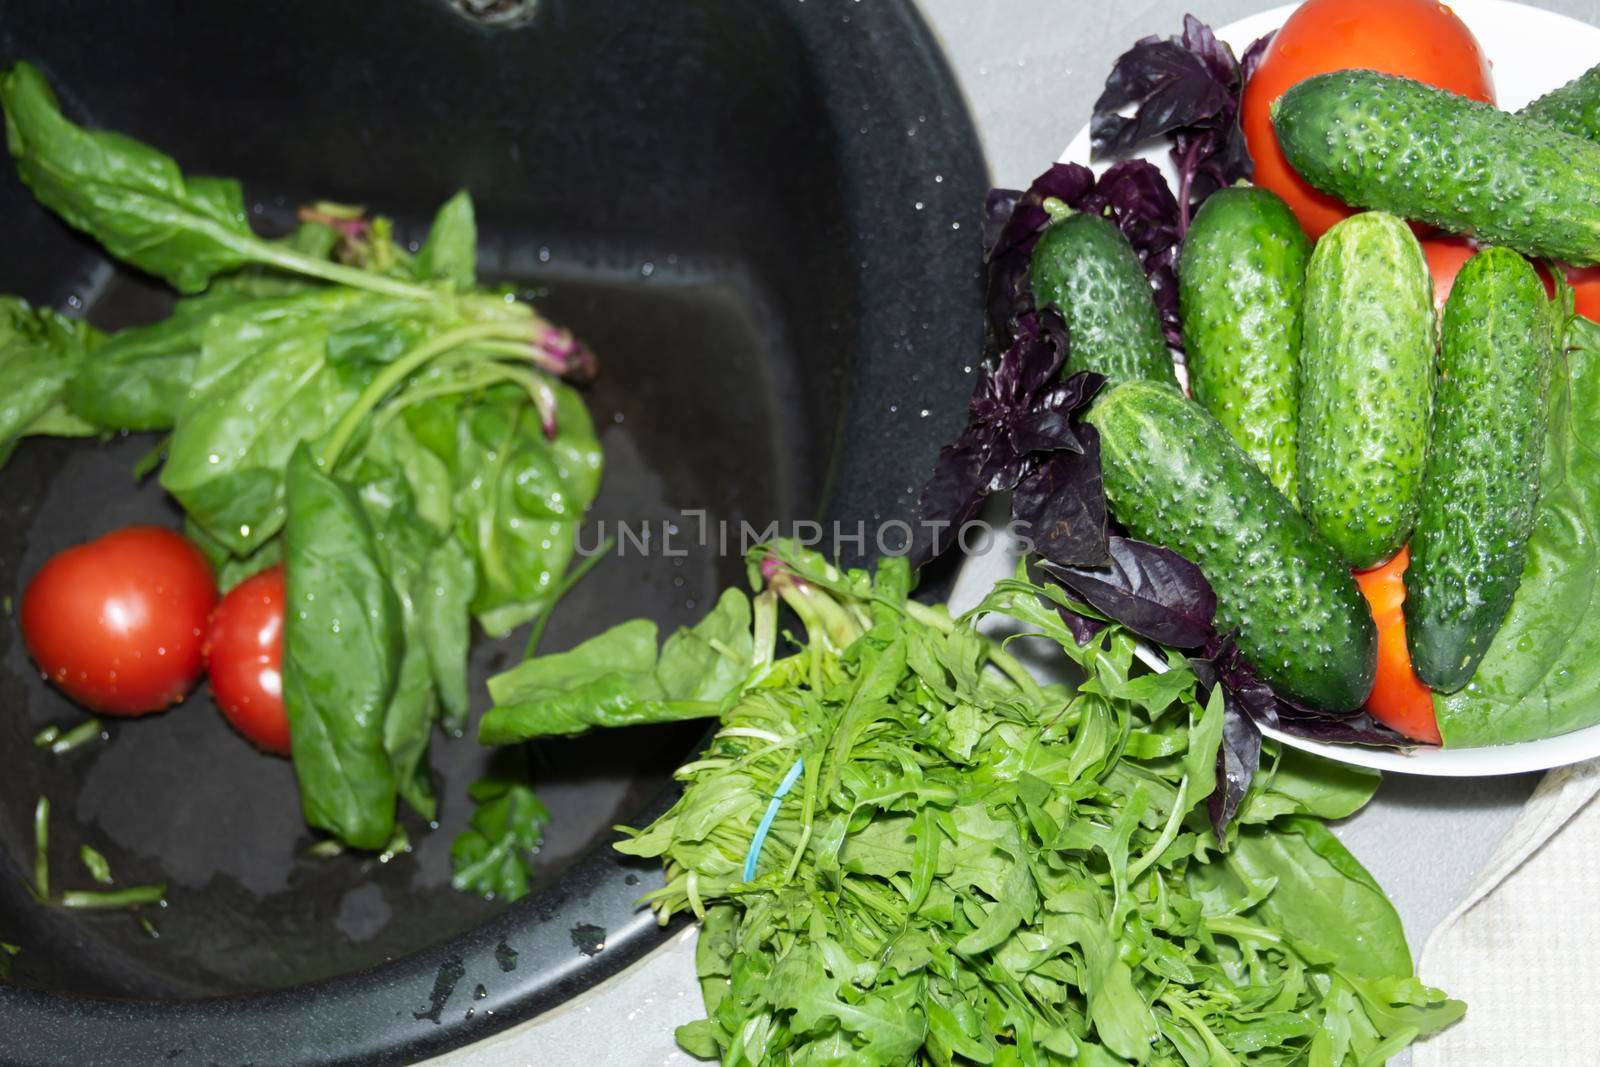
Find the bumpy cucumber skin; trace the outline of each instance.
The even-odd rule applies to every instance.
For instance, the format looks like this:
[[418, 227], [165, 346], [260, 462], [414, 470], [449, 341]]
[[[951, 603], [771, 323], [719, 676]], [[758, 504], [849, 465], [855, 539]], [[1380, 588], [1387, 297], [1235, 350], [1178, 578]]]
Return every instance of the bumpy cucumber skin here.
[[1088, 369], [1106, 375], [1112, 382], [1141, 379], [1166, 382], [1176, 387], [1175, 373], [1150, 285], [1129, 241], [1113, 223], [1095, 215], [1076, 213], [1050, 226], [1037, 243], [1031, 262], [1031, 280], [1036, 306], [1054, 306], [1062, 315], [1068, 327], [1069, 351], [1065, 374]]
[[1344, 562], [1314, 531], [1214, 418], [1175, 390], [1143, 381], [1118, 385], [1096, 402], [1087, 419], [1099, 430], [1105, 489], [1114, 514], [1135, 536], [1173, 549], [1200, 565], [1218, 595], [1217, 629], [1236, 630], [1240, 651], [1277, 690], [1311, 707], [1339, 713], [1360, 706], [1372, 689], [1376, 662], [1376, 630], [1368, 607]]
[[1312, 77], [1290, 88], [1273, 106], [1274, 129], [1287, 159], [1312, 185], [1353, 205], [1383, 210], [1526, 253], [1583, 265], [1600, 262], [1600, 145], [1540, 122], [1502, 112], [1491, 106], [1405, 79], [1368, 71], [1342, 71]]
[[1302, 304], [1310, 243], [1289, 206], [1273, 192], [1256, 186], [1220, 190], [1206, 200], [1187, 232], [1178, 268], [1180, 304], [1190, 385], [1194, 398], [1211, 413], [1289, 501], [1297, 501], [1297, 374], [1302, 335]]
[[1413, 665], [1420, 679], [1436, 690], [1453, 692], [1468, 683], [1497, 631], [1520, 582], [1534, 520], [1547, 427], [1549, 382], [1554, 358], [1554, 316], [1540, 279], [1524, 257], [1506, 248], [1489, 248], [1472, 258], [1458, 274], [1443, 312], [1440, 373], [1433, 432], [1406, 581], [1405, 615]]
[[1567, 133], [1592, 140], [1600, 140], [1600, 66], [1596, 66], [1565, 85], [1548, 93], [1525, 106], [1518, 114], [1550, 125]]
[[1383, 563], [1403, 546], [1415, 520], [1428, 439], [1435, 374], [1435, 319], [1431, 277], [1422, 249], [1408, 226], [1390, 214], [1367, 212], [1336, 223], [1317, 243], [1307, 269], [1298, 423], [1300, 507], [1313, 527], [1358, 570]]

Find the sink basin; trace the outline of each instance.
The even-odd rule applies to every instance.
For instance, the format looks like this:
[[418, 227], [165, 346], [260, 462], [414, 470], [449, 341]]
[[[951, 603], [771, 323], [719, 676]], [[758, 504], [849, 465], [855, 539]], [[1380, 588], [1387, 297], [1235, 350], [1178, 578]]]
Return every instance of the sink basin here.
[[[44, 69], [75, 119], [128, 133], [171, 152], [189, 172], [240, 176], [260, 230], [285, 229], [297, 204], [316, 197], [369, 205], [418, 239], [438, 202], [465, 186], [478, 205], [481, 275], [514, 284], [599, 353], [603, 374], [587, 396], [606, 450], [607, 476], [584, 545], [623, 524], [680, 530], [686, 555], [627, 553], [606, 559], [557, 607], [541, 647], [557, 651], [625, 618], [648, 614], [666, 629], [698, 618], [722, 586], [743, 580], [741, 559], [717, 549], [717, 523], [867, 522], [867, 542], [839, 544], [847, 557], [871, 550], [873, 523], [907, 516], [939, 444], [958, 430], [982, 338], [977, 227], [986, 176], [971, 124], [943, 60], [910, 3], [893, 0], [698, 0], [693, 5], [547, 0], [508, 20], [503, 5], [394, 0], [380, 8], [302, 0], [221, 5], [11, 2], [0, 13], [0, 61], [28, 58]], [[643, 824], [672, 800], [671, 772], [696, 746], [704, 725], [637, 729], [490, 753], [471, 738], [434, 737], [433, 765], [442, 805], [437, 827], [408, 822], [414, 849], [383, 864], [368, 855], [311, 858], [288, 762], [259, 756], [221, 721], [203, 692], [161, 717], [109, 724], [110, 738], [59, 757], [33, 749], [32, 734], [82, 715], [38, 679], [11, 620], [0, 623], [0, 940], [21, 945], [11, 984], [0, 984], [0, 1061], [9, 1064], [400, 1064], [458, 1047], [549, 1008], [629, 964], [665, 936], [634, 903], [661, 875], [611, 852], [615, 824]], [[180, 515], [152, 480], [136, 485], [130, 469], [156, 442], [138, 435], [97, 443], [30, 439], [0, 472], [0, 595], [13, 597], [52, 552], [130, 522], [177, 525]], [[0, 174], [0, 290], [73, 311], [110, 330], [163, 316], [171, 298], [159, 284], [117, 266], [35, 204], [7, 165]], [[525, 767], [553, 813], [533, 894], [514, 904], [476, 899], [449, 888], [449, 842], [470, 815], [466, 784], [505, 761]], [[152, 916], [156, 939], [125, 913], [83, 914], [37, 905], [22, 886], [33, 855], [32, 808], [41, 793], [53, 802], [52, 870], [65, 885], [84, 880], [76, 847], [94, 844], [123, 882], [169, 881], [168, 905]], [[474, 644], [473, 686], [518, 658], [525, 635]], [[696, 544], [699, 520], [684, 511], [705, 512], [711, 544]]]

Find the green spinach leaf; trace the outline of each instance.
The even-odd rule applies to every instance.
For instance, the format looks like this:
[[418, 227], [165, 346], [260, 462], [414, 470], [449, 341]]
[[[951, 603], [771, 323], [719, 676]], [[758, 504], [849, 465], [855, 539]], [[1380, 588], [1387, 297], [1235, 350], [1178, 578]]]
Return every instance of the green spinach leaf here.
[[750, 605], [743, 593], [729, 589], [700, 623], [674, 633], [657, 654], [657, 629], [653, 621], [641, 619], [621, 624], [567, 652], [538, 656], [489, 680], [489, 691], [494, 704], [480, 723], [479, 740], [485, 744], [511, 744], [539, 736], [571, 736], [596, 727], [675, 721], [716, 715], [722, 699], [748, 678], [753, 667]]
[[397, 782], [385, 744], [385, 716], [392, 701], [405, 652], [403, 611], [384, 571], [377, 538], [356, 490], [321, 470], [305, 444], [296, 448], [287, 468], [285, 550], [287, 580], [283, 666], [284, 701], [290, 724], [293, 760], [306, 821], [356, 848], [383, 848], [394, 829]]
[[239, 183], [231, 179], [185, 176], [172, 158], [154, 148], [114, 132], [88, 130], [67, 120], [44, 77], [28, 63], [18, 63], [0, 76], [0, 104], [5, 110], [7, 144], [22, 179], [41, 203], [96, 240], [117, 258], [168, 281], [183, 294], [203, 291], [213, 277], [255, 263], [374, 291], [429, 301], [432, 291], [300, 252], [287, 243], [264, 240], [250, 230]]
[[90, 234], [118, 258], [166, 279], [182, 292], [199, 292], [214, 274], [237, 269], [249, 260], [249, 246], [253, 242], [238, 182], [215, 178], [185, 178], [171, 157], [116, 133], [87, 131], [64, 119], [49, 85], [35, 68], [22, 62], [0, 76], [0, 103], [5, 109], [8, 146], [24, 182], [43, 203], [76, 228]]
[[91, 349], [98, 345], [100, 335], [86, 324], [45, 309], [35, 309], [17, 297], [0, 297], [0, 463], [23, 435], [45, 433], [63, 436], [82, 436], [82, 431], [74, 424], [64, 422], [59, 403], [63, 391]]
[[1594, 433], [1600, 425], [1600, 326], [1576, 317], [1568, 329], [1565, 356], [1552, 374], [1549, 426], [1534, 529], [1529, 541], [1527, 562], [1510, 610], [1468, 687], [1452, 694], [1435, 694], [1434, 706], [1445, 746], [1487, 746], [1549, 737], [1600, 722], [1600, 522], [1600, 447]]
[[204, 329], [200, 359], [173, 432], [161, 481], [199, 525], [236, 555], [247, 555], [276, 533], [283, 523], [283, 470], [291, 453], [301, 441], [317, 442], [332, 431], [373, 377], [371, 367], [333, 364], [328, 357], [328, 341], [337, 332], [381, 320], [409, 319], [416, 311], [411, 302], [336, 288], [241, 303], [211, 316]]
[[573, 555], [577, 530], [597, 492], [602, 470], [602, 453], [585, 406], [574, 390], [556, 384], [558, 430], [554, 441], [545, 438], [537, 411], [520, 388], [499, 385], [480, 398], [459, 404], [456, 438], [448, 456], [456, 486], [454, 506], [458, 533], [473, 555], [479, 572], [472, 611], [486, 633], [500, 637], [550, 608]]
[[418, 253], [415, 268], [419, 277], [440, 279], [452, 282], [460, 292], [472, 289], [476, 280], [477, 233], [474, 209], [470, 194], [463, 189], [444, 203], [437, 213], [427, 238]]
[[469, 797], [477, 805], [466, 830], [457, 835], [451, 847], [454, 888], [514, 902], [528, 893], [533, 854], [542, 844], [542, 830], [551, 815], [530, 787], [513, 778], [485, 777], [469, 786]]
[[1275, 823], [1270, 831], [1253, 826], [1241, 832], [1228, 856], [1228, 865], [1254, 883], [1276, 880], [1276, 887], [1256, 909], [1271, 918], [1312, 961], [1330, 963], [1346, 974], [1358, 977], [1413, 974], [1412, 961], [1400, 919], [1375, 880], [1319, 820], [1298, 816], [1288, 816]]

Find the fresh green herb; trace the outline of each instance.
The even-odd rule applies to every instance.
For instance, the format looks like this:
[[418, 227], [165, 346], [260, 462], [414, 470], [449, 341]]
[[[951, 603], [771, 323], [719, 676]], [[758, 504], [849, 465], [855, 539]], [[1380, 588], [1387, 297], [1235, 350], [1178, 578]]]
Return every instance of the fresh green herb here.
[[96, 433], [96, 428], [73, 419], [59, 406], [63, 391], [100, 337], [87, 324], [66, 318], [48, 309], [35, 309], [17, 297], [0, 297], [0, 462], [7, 458], [21, 437], [42, 432], [64, 437]]
[[[686, 910], [704, 921], [696, 960], [707, 1017], [677, 1031], [686, 1051], [728, 1063], [981, 1064], [1371, 1064], [1457, 1019], [1464, 1007], [1417, 982], [1397, 915], [1369, 876], [1318, 819], [1348, 814], [1370, 797], [1375, 778], [1264, 747], [1266, 759], [1236, 819], [1219, 840], [1208, 816], [1225, 713], [1220, 689], [1205, 698], [1182, 656], [1160, 675], [1138, 665], [1132, 635], [1114, 624], [1080, 647], [1059, 613], [1075, 606], [1060, 587], [1035, 584], [1022, 569], [961, 620], [906, 599], [909, 576], [901, 561], [883, 561], [876, 575], [841, 573], [812, 556], [785, 547], [754, 560], [769, 589], [755, 611], [745, 670], [721, 689], [718, 730], [707, 749], [678, 771], [685, 793], [668, 813], [618, 846], [626, 854], [662, 859], [668, 882], [647, 898], [663, 922]], [[638, 623], [561, 656], [539, 657], [511, 672], [558, 706], [588, 691], [598, 699], [551, 714], [516, 713], [511, 739], [593, 723], [675, 718]], [[993, 614], [1055, 643], [1086, 678], [1076, 689], [1037, 683], [976, 627]], [[743, 861], [769, 800], [799, 757], [805, 769], [773, 819], [753, 882], [743, 879]], [[806, 627], [799, 652], [776, 659], [775, 592]]]
[[80, 910], [106, 910], [132, 908], [148, 905], [160, 904], [166, 895], [166, 883], [127, 887], [105, 891], [69, 890], [62, 893], [59, 902], [62, 907]]
[[82, 844], [80, 848], [80, 859], [93, 880], [103, 885], [111, 885], [113, 881], [109, 863], [102, 853], [87, 844]]
[[413, 851], [408, 835], [403, 827], [397, 825], [388, 842], [377, 856], [378, 862], [386, 864], [398, 856]]
[[0, 941], [0, 981], [9, 981], [12, 977], [14, 960], [21, 952], [20, 946]]
[[480, 722], [479, 739], [486, 744], [509, 744], [535, 736], [576, 735], [594, 727], [712, 717], [719, 713], [722, 699], [753, 666], [750, 599], [736, 590], [727, 590], [701, 623], [675, 633], [658, 652], [657, 626], [652, 621], [640, 619], [621, 624], [567, 652], [532, 659], [490, 680], [490, 694], [495, 704]]
[[386, 844], [395, 825], [396, 777], [384, 744], [384, 719], [404, 651], [401, 608], [382, 568], [375, 533], [355, 489], [319, 469], [306, 445], [299, 446], [287, 471], [286, 598], [282, 692], [291, 730], [294, 763], [306, 822], [328, 831], [354, 847], [377, 850]]
[[50, 893], [49, 862], [48, 854], [50, 805], [47, 796], [41, 795], [37, 798], [34, 816], [34, 829], [35, 843], [33, 891], [36, 898], [41, 901], [48, 901]]
[[72, 751], [99, 738], [102, 734], [104, 728], [100, 719], [92, 717], [65, 731], [54, 725], [45, 727], [33, 736], [34, 747], [47, 749], [53, 755], [61, 755]]
[[20, 62], [0, 77], [0, 104], [5, 107], [7, 144], [22, 179], [39, 201], [123, 260], [160, 277], [184, 293], [200, 293], [214, 276], [257, 264], [372, 291], [416, 299], [431, 299], [430, 289], [310, 256], [255, 236], [249, 227], [239, 182], [230, 179], [185, 176], [171, 157], [116, 133], [84, 130], [65, 119], [45, 78], [31, 65]]
[[321, 860], [336, 858], [345, 852], [345, 844], [336, 838], [324, 838], [307, 847], [302, 854], [307, 858]]
[[135, 918], [141, 930], [146, 936], [152, 940], [159, 939], [160, 933], [153, 923], [146, 915], [136, 913]]
[[528, 894], [533, 855], [542, 843], [542, 829], [551, 816], [530, 787], [517, 780], [488, 776], [469, 786], [469, 796], [477, 806], [466, 829], [457, 835], [451, 849], [454, 888], [490, 897], [514, 901]]

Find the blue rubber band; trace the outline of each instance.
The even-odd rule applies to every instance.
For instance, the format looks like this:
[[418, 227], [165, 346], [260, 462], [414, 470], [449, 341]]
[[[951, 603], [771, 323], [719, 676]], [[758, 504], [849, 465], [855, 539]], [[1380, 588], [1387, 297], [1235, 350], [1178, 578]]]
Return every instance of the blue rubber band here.
[[803, 770], [803, 758], [797, 757], [777, 788], [756, 830], [745, 859], [743, 874], [746, 883], [755, 879], [758, 860], [768, 834], [779, 810], [783, 799], [791, 789]]

